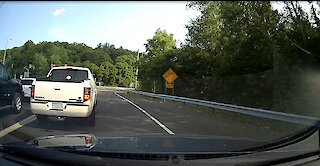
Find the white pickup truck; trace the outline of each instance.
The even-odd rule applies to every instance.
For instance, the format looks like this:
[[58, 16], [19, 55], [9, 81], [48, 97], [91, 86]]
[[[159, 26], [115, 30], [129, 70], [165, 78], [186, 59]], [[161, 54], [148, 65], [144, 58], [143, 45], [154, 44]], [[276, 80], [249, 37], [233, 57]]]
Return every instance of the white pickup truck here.
[[37, 115], [38, 120], [41, 121], [45, 120], [48, 116], [52, 117], [56, 117], [59, 119], [64, 119], [67, 117], [86, 118], [90, 126], [95, 126], [95, 107], [97, 103], [96, 96], [97, 98], [97, 91], [95, 81], [93, 75], [89, 69], [80, 67], [64, 66], [66, 67], [53, 67], [45, 78], [37, 78], [33, 84], [31, 90], [30, 107], [33, 114]]

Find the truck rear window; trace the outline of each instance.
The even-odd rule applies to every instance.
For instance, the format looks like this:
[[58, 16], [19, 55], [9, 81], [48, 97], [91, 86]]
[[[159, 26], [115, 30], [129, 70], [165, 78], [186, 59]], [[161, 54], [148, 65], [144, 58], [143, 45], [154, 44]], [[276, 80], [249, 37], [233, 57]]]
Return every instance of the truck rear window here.
[[88, 79], [88, 72], [84, 70], [68, 69], [55, 69], [57, 70], [52, 70], [51, 75], [49, 77], [52, 81], [63, 82], [80, 82]]

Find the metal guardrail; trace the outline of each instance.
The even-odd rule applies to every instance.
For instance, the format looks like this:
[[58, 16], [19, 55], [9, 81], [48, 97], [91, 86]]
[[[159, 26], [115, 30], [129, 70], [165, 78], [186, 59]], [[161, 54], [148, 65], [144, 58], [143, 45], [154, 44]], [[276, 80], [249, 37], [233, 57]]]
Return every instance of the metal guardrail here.
[[130, 91], [130, 92], [147, 96], [155, 98], [171, 100], [186, 103], [203, 106], [222, 110], [227, 111], [240, 113], [257, 117], [266, 118], [283, 121], [289, 122], [297, 124], [308, 125], [313, 125], [317, 123], [320, 119], [319, 118], [306, 116], [292, 114], [267, 110], [234, 105], [215, 102], [189, 98], [183, 97], [174, 96], [162, 94], [156, 94], [138, 91]]

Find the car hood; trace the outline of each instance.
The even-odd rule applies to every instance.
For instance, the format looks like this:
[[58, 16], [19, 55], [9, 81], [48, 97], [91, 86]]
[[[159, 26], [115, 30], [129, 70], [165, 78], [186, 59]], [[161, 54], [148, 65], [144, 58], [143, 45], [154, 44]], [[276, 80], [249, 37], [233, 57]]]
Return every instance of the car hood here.
[[174, 135], [152, 134], [126, 134], [118, 135], [106, 134], [82, 134], [60, 135], [40, 137], [27, 141], [14, 142], [10, 145], [15, 145], [30, 146], [51, 148], [54, 147], [77, 147], [82, 150], [86, 149], [87, 150], [105, 152], [137, 153], [141, 152], [148, 153], [163, 153], [182, 152], [186, 153], [203, 152], [220, 152], [239, 151], [243, 149], [249, 148], [263, 144], [261, 141], [243, 137], [217, 136], [208, 136], [186, 135]]
[[71, 147], [76, 150], [88, 150], [100, 152], [136, 153], [175, 153], [179, 152], [183, 153], [206, 152], [212, 153], [213, 152], [229, 152], [260, 151], [276, 149], [300, 142], [308, 138], [316, 133], [318, 129], [314, 127], [308, 127], [302, 130], [286, 136], [272, 140], [259, 140], [246, 137], [218, 136], [189, 135], [183, 134], [174, 134], [172, 135], [160, 133], [149, 134], [126, 134], [96, 133], [92, 134], [88, 133], [82, 134], [56, 135], [52, 136], [38, 137], [28, 141], [21, 141], [13, 144], [25, 146], [30, 146], [50, 148], [60, 148], [64, 149], [67, 147]]
[[[149, 161], [160, 161], [159, 165], [168, 165], [169, 163], [190, 162], [191, 165], [203, 165], [203, 163], [222, 163], [218, 165], [235, 165], [241, 163], [245, 163], [241, 165], [273, 165], [270, 163], [287, 161], [287, 159], [293, 160], [313, 156], [319, 154], [318, 145], [318, 132], [313, 132], [311, 137], [305, 141], [299, 142], [300, 145], [292, 147], [293, 146], [286, 147], [272, 151], [266, 150], [250, 151], [248, 149], [267, 143], [256, 140], [245, 138], [222, 136], [206, 136], [184, 135], [143, 134], [127, 134], [123, 135], [97, 134], [83, 134], [61, 135], [39, 137], [26, 142], [22, 141], [4, 145], [0, 149], [17, 154], [21, 154], [33, 158], [49, 160], [63, 164], [69, 163], [70, 164], [80, 163], [83, 165], [104, 164], [107, 162], [115, 162], [115, 165], [120, 164], [117, 162], [124, 162], [124, 165], [129, 165], [128, 161], [122, 159], [135, 159], [130, 161], [131, 165], [155, 165], [155, 162], [150, 163]], [[304, 149], [313, 139], [315, 144], [314, 149]], [[210, 159], [208, 160], [196, 160], [198, 159]], [[228, 160], [224, 159], [228, 156]]]
[[248, 148], [262, 143], [261, 141], [248, 138], [244, 138], [225, 136], [206, 136], [184, 135], [165, 135], [161, 134], [125, 135], [114, 135], [116, 136], [100, 134], [102, 135], [97, 135], [98, 140], [95, 149], [119, 152], [127, 151], [128, 152], [192, 152], [223, 152], [234, 151]]

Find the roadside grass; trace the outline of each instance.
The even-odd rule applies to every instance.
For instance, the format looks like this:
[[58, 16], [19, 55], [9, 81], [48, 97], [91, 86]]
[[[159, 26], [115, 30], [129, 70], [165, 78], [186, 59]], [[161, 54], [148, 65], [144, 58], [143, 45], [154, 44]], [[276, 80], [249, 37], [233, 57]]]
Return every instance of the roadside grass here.
[[129, 92], [125, 92], [127, 93], [123, 93], [125, 97], [129, 99], [140, 98], [147, 102], [161, 104], [167, 104], [172, 105], [173, 109], [175, 107], [181, 107], [185, 110], [193, 111], [197, 111], [205, 114], [208, 116], [219, 118], [227, 123], [235, 123], [235, 122], [248, 126], [253, 126], [265, 129], [266, 130], [273, 130], [284, 133], [291, 134], [299, 131], [304, 129], [309, 126], [297, 124], [290, 123], [277, 120], [270, 119], [257, 117], [252, 116], [239, 113], [232, 112], [219, 109], [210, 108], [203, 106], [195, 105], [187, 103], [179, 102], [171, 100], [165, 100], [142, 95]]

